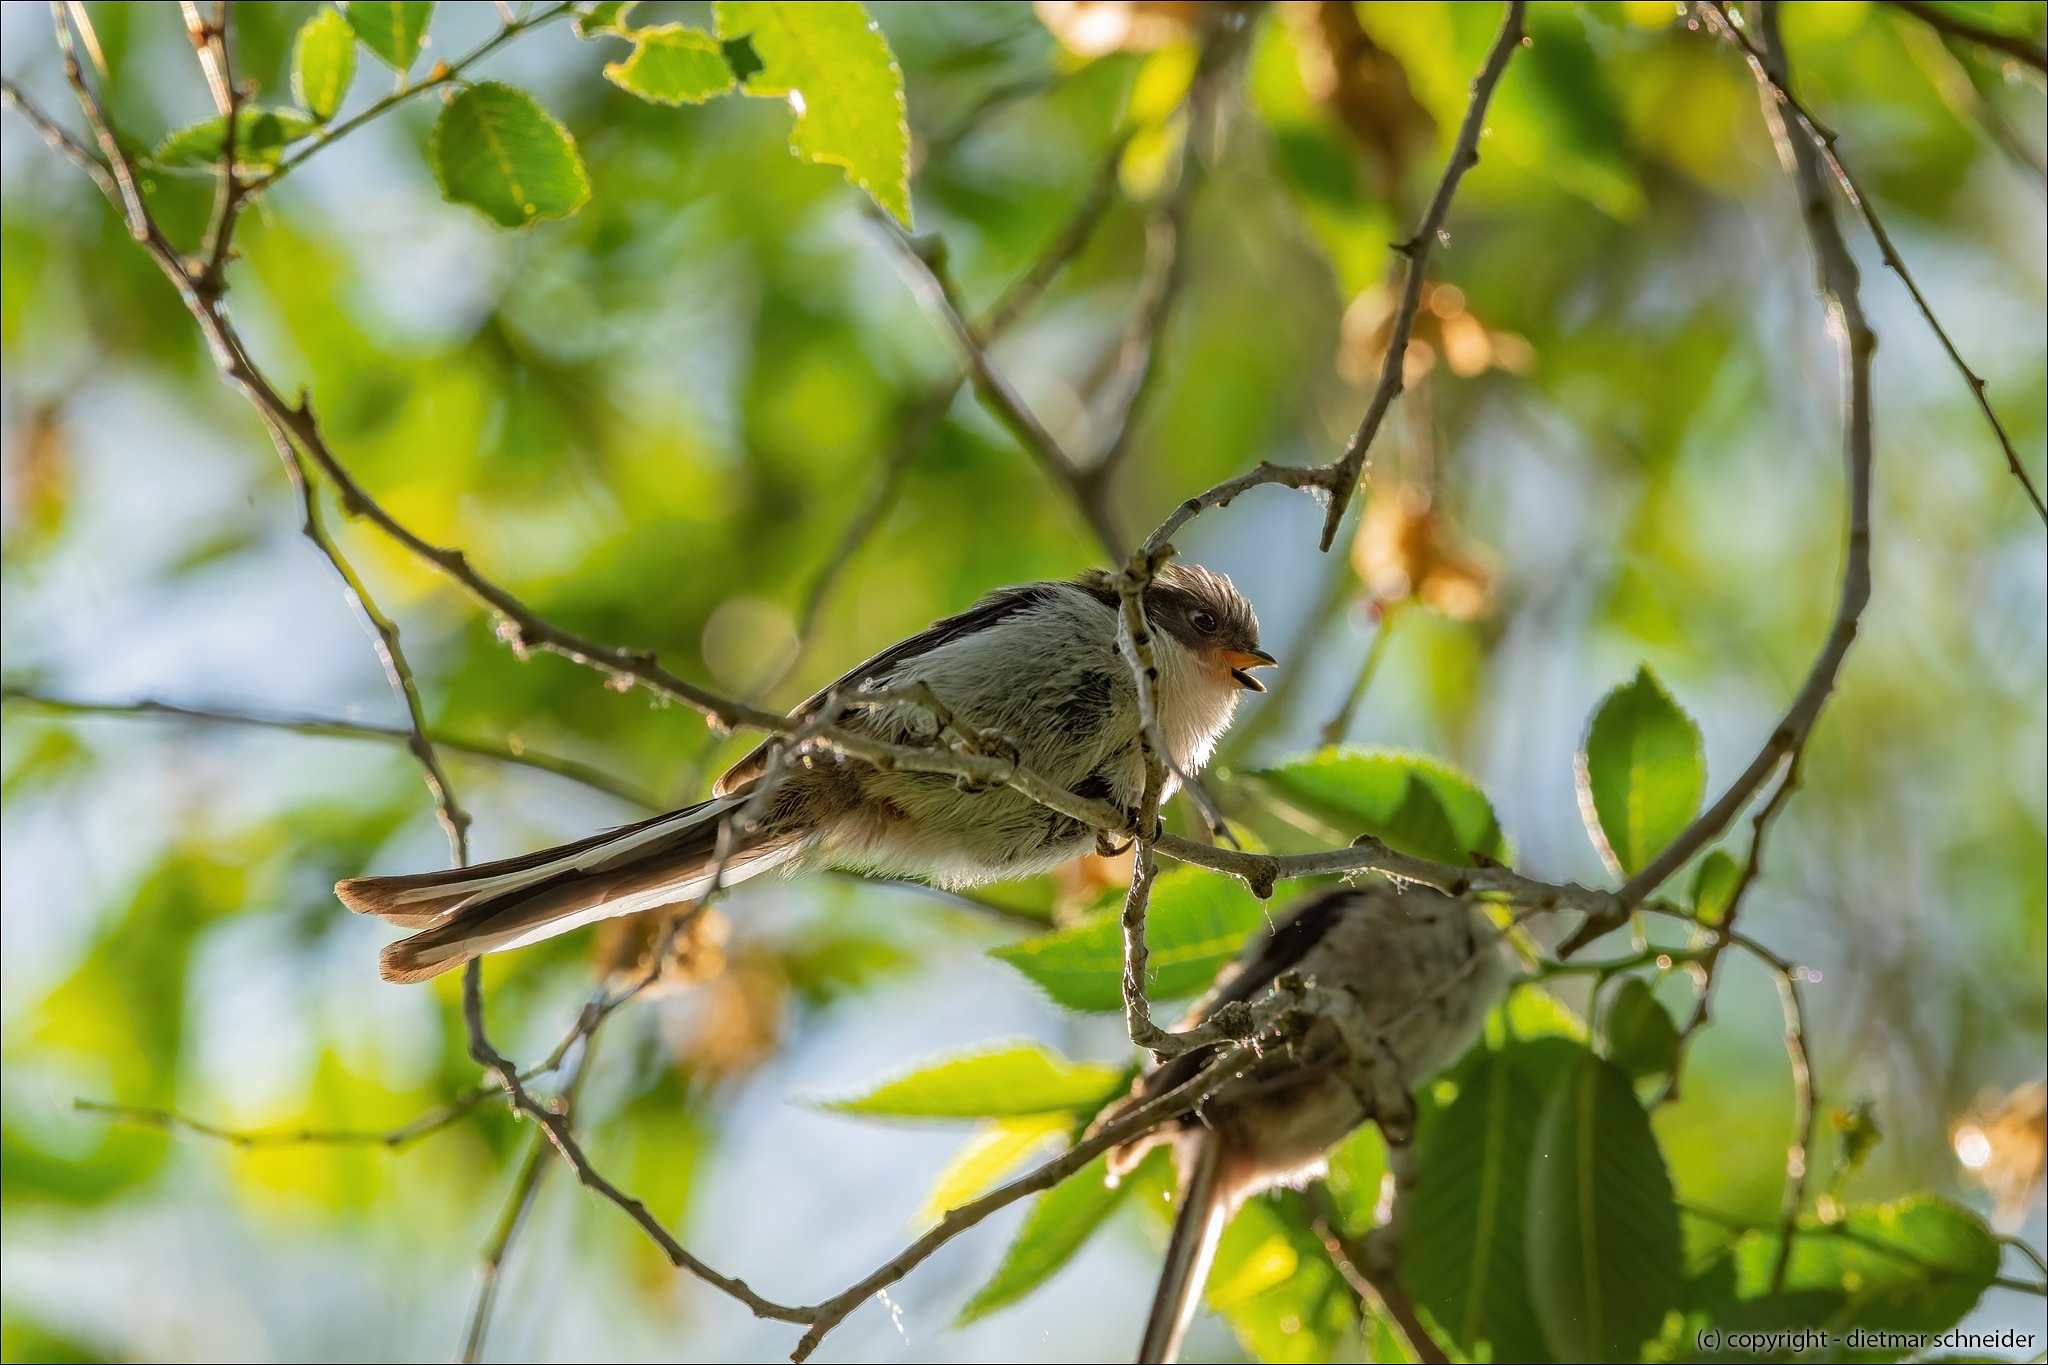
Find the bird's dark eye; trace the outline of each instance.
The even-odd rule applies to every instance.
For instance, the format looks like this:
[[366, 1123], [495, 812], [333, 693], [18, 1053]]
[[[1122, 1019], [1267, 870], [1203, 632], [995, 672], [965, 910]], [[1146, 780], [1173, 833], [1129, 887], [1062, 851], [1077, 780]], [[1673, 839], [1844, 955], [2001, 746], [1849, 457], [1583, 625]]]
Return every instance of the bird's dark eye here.
[[1218, 628], [1218, 622], [1216, 617], [1208, 611], [1203, 609], [1196, 609], [1189, 613], [1190, 623], [1203, 633], [1214, 634]]

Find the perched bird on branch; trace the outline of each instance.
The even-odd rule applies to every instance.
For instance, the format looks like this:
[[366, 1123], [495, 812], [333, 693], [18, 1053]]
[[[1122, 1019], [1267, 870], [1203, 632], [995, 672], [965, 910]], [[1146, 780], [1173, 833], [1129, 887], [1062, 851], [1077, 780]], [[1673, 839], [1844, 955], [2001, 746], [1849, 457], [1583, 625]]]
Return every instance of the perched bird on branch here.
[[[1095, 846], [1095, 829], [1005, 786], [971, 790], [951, 775], [885, 768], [816, 748], [785, 766], [771, 738], [723, 774], [707, 802], [547, 850], [476, 866], [417, 875], [350, 879], [335, 888], [348, 908], [420, 930], [384, 948], [380, 969], [388, 981], [422, 981], [486, 953], [521, 947], [601, 919], [686, 901], [769, 870], [827, 866], [922, 877], [953, 888], [1043, 872]], [[1120, 602], [1111, 573], [1090, 570], [1072, 580], [1006, 587], [866, 661], [806, 701], [791, 716], [900, 746], [958, 743], [982, 754], [997, 754], [1076, 794], [1134, 812], [1146, 786], [1137, 687], [1119, 647]], [[1157, 714], [1170, 765], [1167, 790], [1203, 767], [1232, 718], [1241, 691], [1264, 689], [1248, 670], [1276, 662], [1260, 648], [1256, 612], [1227, 578], [1199, 567], [1167, 563], [1143, 595], [1157, 664]]]
[[[1224, 1226], [1245, 1200], [1279, 1185], [1299, 1186], [1324, 1174], [1329, 1152], [1366, 1121], [1377, 1121], [1388, 1139], [1391, 1168], [1412, 1135], [1414, 1089], [1451, 1065], [1474, 1043], [1508, 976], [1500, 932], [1476, 905], [1423, 887], [1358, 886], [1314, 896], [1248, 950], [1191, 1013], [1187, 1024], [1203, 1023], [1232, 1002], [1256, 1003], [1277, 987], [1298, 1002], [1281, 1014], [1283, 1039], [1209, 1096], [1199, 1109], [1111, 1152], [1111, 1177], [1122, 1177], [1154, 1146], [1170, 1145], [1180, 1177], [1178, 1212], [1138, 1359], [1141, 1363], [1174, 1361]], [[1186, 1053], [1138, 1078], [1131, 1093], [1096, 1119], [1097, 1129], [1194, 1077], [1218, 1055], [1211, 1046]]]

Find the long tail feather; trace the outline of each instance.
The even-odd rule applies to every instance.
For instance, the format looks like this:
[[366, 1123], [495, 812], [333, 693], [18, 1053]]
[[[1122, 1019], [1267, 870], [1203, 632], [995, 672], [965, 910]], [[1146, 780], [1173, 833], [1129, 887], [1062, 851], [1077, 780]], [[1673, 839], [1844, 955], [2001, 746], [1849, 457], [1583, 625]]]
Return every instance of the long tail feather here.
[[1212, 1132], [1194, 1129], [1180, 1140], [1180, 1150], [1186, 1169], [1184, 1187], [1160, 1279], [1138, 1356], [1139, 1365], [1169, 1365], [1177, 1358], [1183, 1336], [1192, 1316], [1229, 1211], [1221, 1140]]
[[424, 925], [420, 932], [386, 946], [380, 960], [381, 976], [393, 982], [421, 982], [484, 954], [525, 946], [595, 921], [691, 899], [709, 890], [715, 877], [728, 886], [788, 861], [804, 847], [801, 831], [757, 829], [730, 850], [723, 870], [717, 864], [721, 817], [746, 799], [744, 795], [713, 801], [540, 852], [464, 869], [401, 877], [351, 879], [336, 886], [337, 894], [351, 909], [406, 926]]

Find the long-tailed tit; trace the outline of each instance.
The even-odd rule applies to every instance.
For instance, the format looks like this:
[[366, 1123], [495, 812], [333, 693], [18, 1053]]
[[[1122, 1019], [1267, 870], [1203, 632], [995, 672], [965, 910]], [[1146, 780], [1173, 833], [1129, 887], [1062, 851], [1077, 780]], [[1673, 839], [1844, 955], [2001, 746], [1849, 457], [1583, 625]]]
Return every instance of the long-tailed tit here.
[[[1093, 847], [1095, 831], [1006, 787], [967, 791], [948, 775], [891, 770], [827, 754], [772, 774], [772, 741], [758, 747], [719, 778], [710, 801], [554, 848], [467, 868], [408, 876], [351, 879], [335, 888], [346, 906], [420, 931], [383, 949], [381, 975], [400, 983], [425, 980], [482, 954], [520, 947], [601, 919], [683, 901], [775, 868], [830, 866], [922, 878], [953, 888], [1042, 872]], [[831, 698], [888, 690], [893, 699], [842, 706], [833, 724], [895, 744], [930, 742], [940, 731], [931, 708], [901, 694], [921, 683], [960, 726], [1001, 737], [1024, 767], [1080, 795], [1135, 809], [1145, 785], [1136, 687], [1118, 644], [1120, 605], [1111, 574], [1093, 570], [1072, 580], [1007, 587], [862, 663], [791, 713], [812, 720]], [[1168, 563], [1144, 595], [1158, 665], [1157, 714], [1175, 776], [1200, 771], [1232, 719], [1241, 690], [1264, 690], [1247, 670], [1275, 662], [1260, 648], [1256, 613], [1228, 579], [1199, 567]], [[771, 789], [748, 810], [764, 781]]]
[[[1110, 1173], [1121, 1178], [1152, 1146], [1171, 1145], [1181, 1181], [1178, 1213], [1138, 1359], [1142, 1362], [1174, 1361], [1221, 1234], [1231, 1215], [1250, 1197], [1280, 1185], [1298, 1186], [1325, 1173], [1328, 1153], [1367, 1120], [1378, 1120], [1394, 1149], [1411, 1135], [1413, 1089], [1451, 1065], [1475, 1042], [1508, 977], [1500, 933], [1477, 907], [1426, 888], [1359, 886], [1318, 895], [1247, 950], [1238, 967], [1191, 1011], [1191, 1022], [1206, 1020], [1226, 1003], [1259, 1001], [1279, 982], [1296, 988], [1303, 1028], [1264, 1053], [1210, 1095], [1197, 1110], [1111, 1152]], [[1195, 1076], [1218, 1055], [1214, 1047], [1189, 1052], [1138, 1078], [1131, 1093], [1097, 1119], [1098, 1128]]]

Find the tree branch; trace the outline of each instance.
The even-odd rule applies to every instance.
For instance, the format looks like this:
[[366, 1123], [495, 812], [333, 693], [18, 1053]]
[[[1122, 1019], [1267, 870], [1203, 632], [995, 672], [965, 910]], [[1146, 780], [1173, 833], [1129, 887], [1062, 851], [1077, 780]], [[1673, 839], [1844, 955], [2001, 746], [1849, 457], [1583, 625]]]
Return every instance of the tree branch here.
[[1473, 80], [1468, 106], [1442, 177], [1413, 237], [1394, 248], [1407, 259], [1404, 283], [1388, 338], [1379, 384], [1330, 484], [1330, 497], [1321, 538], [1321, 549], [1329, 551], [1351, 495], [1360, 478], [1371, 444], [1394, 398], [1402, 391], [1406, 351], [1420, 301], [1426, 263], [1435, 242], [1441, 238], [1449, 206], [1465, 173], [1480, 161], [1478, 147], [1490, 101], [1523, 37], [1524, 0], [1509, 0], [1499, 29], [1478, 76]]
[[406, 84], [402, 72], [399, 87], [353, 116], [318, 133], [314, 140], [281, 158], [277, 166], [251, 184], [252, 192], [267, 189], [320, 151], [412, 97], [461, 79], [478, 63], [507, 42], [575, 11], [575, 0], [561, 0], [522, 19], [507, 19], [495, 34], [448, 65], [437, 64], [429, 76], [416, 84]]
[[[96, 702], [56, 696], [25, 687], [0, 685], [0, 700], [28, 705], [56, 715], [158, 718], [237, 727], [268, 729], [314, 737], [393, 742], [410, 747], [411, 728], [308, 715], [271, 714], [189, 705], [146, 698], [128, 702]], [[573, 760], [531, 750], [510, 742], [455, 737], [430, 729], [427, 738], [436, 748], [547, 772], [649, 810], [662, 810], [667, 805], [659, 797], [599, 768]]]
[[302, 515], [301, 532], [322, 553], [340, 580], [344, 595], [369, 634], [388, 683], [404, 707], [408, 725], [405, 743], [420, 767], [448, 841], [455, 866], [467, 865], [468, 856], [467, 834], [472, 819], [459, 802], [430, 739], [417, 683], [401, 644], [398, 626], [382, 612], [345, 556], [327, 532], [320, 514], [317, 490], [311, 485], [288, 436], [275, 422], [265, 422], [298, 497]]
[[1936, 5], [1919, 0], [1885, 0], [1888, 4], [1940, 33], [1993, 49], [2015, 58], [2039, 72], [2048, 73], [2048, 49], [2031, 43], [2022, 36], [1998, 31], [1952, 14]]
[[2009, 469], [2038, 515], [2048, 523], [2048, 506], [2022, 463], [2010, 435], [1988, 399], [1986, 381], [1970, 367], [1935, 314], [1877, 214], [1873, 201], [1864, 193], [1839, 154], [1837, 135], [1818, 122], [1810, 110], [1796, 99], [1751, 42], [1716, 4], [1708, 3], [1701, 6], [1720, 36], [1741, 50], [1760, 80], [1767, 82], [1772, 96], [1791, 114], [1868, 228], [1886, 266], [1899, 278], [1956, 369], [1965, 380], [1978, 407], [2001, 448]]
[[[1715, 803], [1623, 886], [1613, 914], [1591, 918], [1558, 949], [1564, 957], [1620, 925], [1627, 912], [1705, 847], [1718, 839], [1780, 764], [1802, 751], [1835, 684], [1870, 595], [1870, 515], [1872, 456], [1870, 372], [1877, 341], [1860, 304], [1860, 272], [1834, 217], [1821, 150], [1811, 138], [1792, 135], [1783, 118], [1777, 94], [1790, 86], [1784, 54], [1777, 35], [1775, 3], [1762, 6], [1763, 52], [1751, 57], [1767, 121], [1794, 182], [1816, 264], [1819, 289], [1827, 303], [1833, 333], [1839, 337], [1845, 371], [1843, 430], [1847, 504], [1847, 543], [1837, 605], [1830, 631], [1802, 686], [1758, 754]], [[1714, 0], [1702, 0], [1697, 9], [1724, 35], [1736, 32]]]

